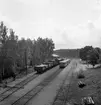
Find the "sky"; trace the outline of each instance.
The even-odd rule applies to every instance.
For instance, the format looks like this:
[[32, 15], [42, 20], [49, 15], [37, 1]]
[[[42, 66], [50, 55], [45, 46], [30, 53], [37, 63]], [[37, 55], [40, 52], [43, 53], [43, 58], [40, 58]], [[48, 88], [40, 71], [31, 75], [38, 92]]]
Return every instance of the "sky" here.
[[52, 38], [55, 44], [55, 49], [67, 49], [79, 48], [83, 47], [87, 45], [91, 45], [95, 47], [101, 47], [101, 0], [0, 0], [0, 21], [4, 21], [4, 22], [8, 27], [13, 28], [16, 33], [20, 38], [22, 37], [34, 39], [34, 38], [37, 39], [38, 37], [47, 38], [45, 37]]

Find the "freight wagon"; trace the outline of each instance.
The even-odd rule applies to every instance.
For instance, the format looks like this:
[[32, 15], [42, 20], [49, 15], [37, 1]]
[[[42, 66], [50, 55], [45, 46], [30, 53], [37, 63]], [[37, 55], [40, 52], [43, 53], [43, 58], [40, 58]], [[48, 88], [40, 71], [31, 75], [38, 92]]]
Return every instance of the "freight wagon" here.
[[37, 71], [37, 73], [42, 73], [58, 65], [59, 65], [59, 60], [57, 59], [52, 59], [54, 60], [50, 60], [46, 62], [42, 62], [44, 63], [40, 65], [36, 65], [34, 68], [35, 71]]

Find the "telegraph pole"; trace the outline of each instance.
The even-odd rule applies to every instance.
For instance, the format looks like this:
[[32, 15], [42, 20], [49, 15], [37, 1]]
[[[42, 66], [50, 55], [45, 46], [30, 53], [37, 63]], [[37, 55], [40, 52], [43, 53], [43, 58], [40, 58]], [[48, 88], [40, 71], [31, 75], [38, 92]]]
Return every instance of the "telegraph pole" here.
[[7, 56], [6, 49], [5, 48], [1, 49], [4, 51], [2, 53], [1, 51], [0, 57], [2, 57], [1, 60], [2, 58], [2, 62], [1, 73], [0, 77], [0, 81], [1, 83], [3, 78], [4, 72], [4, 67], [5, 69], [4, 65], [4, 61]]
[[27, 49], [25, 49], [25, 64], [26, 74], [27, 76], [27, 70], [28, 72], [27, 67]]

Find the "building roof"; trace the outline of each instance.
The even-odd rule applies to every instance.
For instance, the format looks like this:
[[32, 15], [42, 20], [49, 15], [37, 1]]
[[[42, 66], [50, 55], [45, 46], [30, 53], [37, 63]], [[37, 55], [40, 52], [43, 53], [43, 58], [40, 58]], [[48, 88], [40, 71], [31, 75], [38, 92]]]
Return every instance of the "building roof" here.
[[56, 54], [52, 54], [53, 57], [58, 57], [60, 56]]

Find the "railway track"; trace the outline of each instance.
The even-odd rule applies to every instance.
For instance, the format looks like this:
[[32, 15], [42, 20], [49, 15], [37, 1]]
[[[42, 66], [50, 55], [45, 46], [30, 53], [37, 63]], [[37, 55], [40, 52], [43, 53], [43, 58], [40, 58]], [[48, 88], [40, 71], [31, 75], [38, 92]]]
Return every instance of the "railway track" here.
[[24, 96], [21, 97], [13, 103], [10, 105], [25, 105], [33, 98], [46, 86], [53, 80], [55, 79], [58, 74], [63, 70], [61, 69], [59, 69], [57, 70], [48, 77], [43, 80], [43, 82], [42, 82], [35, 87], [24, 95]]
[[0, 102], [2, 102], [3, 101], [15, 92], [22, 88], [26, 85], [31, 81], [38, 77], [40, 75], [38, 74], [33, 74], [33, 75], [27, 78], [19, 83], [18, 83], [14, 86], [9, 88], [2, 93], [0, 95]]
[[[73, 69], [72, 72], [70, 69], [68, 73], [68, 74], [63, 81], [63, 82], [54, 100], [52, 104], [53, 105], [68, 105], [66, 104], [68, 101], [69, 95], [69, 91], [71, 84], [72, 81], [70, 80], [73, 76]], [[68, 81], [69, 80], [71, 81]]]
[[40, 75], [33, 74], [32, 76], [27, 78], [19, 83], [18, 83], [14, 86], [7, 89], [7, 90], [0, 94], [0, 102], [7, 98], [15, 92], [22, 88], [27, 84], [34, 79]]

